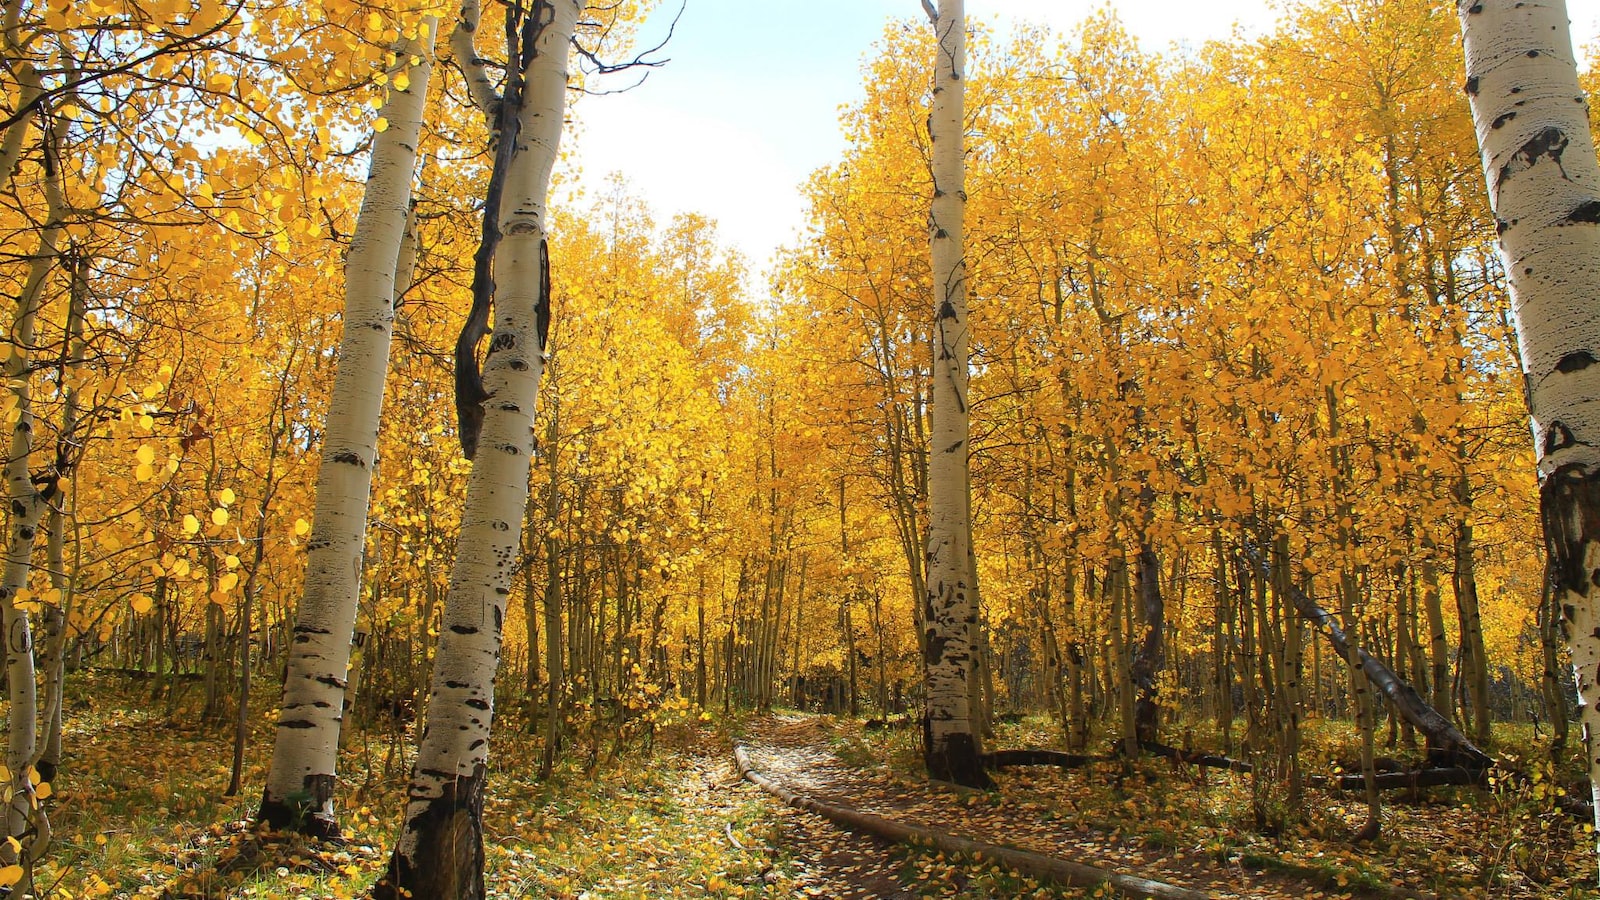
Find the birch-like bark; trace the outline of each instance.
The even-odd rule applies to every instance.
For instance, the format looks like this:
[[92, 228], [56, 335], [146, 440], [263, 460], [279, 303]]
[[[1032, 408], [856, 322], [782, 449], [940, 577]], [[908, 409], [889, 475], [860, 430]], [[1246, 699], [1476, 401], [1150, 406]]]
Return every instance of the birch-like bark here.
[[972, 721], [970, 685], [974, 675], [977, 613], [969, 550], [970, 497], [968, 487], [968, 333], [964, 247], [964, 118], [965, 32], [963, 0], [940, 0], [934, 22], [937, 41], [932, 113], [929, 119], [934, 187], [930, 220], [930, 245], [934, 292], [933, 367], [928, 474], [924, 665], [926, 692], [924, 751], [930, 777], [970, 786], [988, 786]]
[[[52, 495], [56, 493], [56, 474], [45, 470], [36, 484], [30, 465], [34, 462], [31, 355], [36, 343], [36, 325], [47, 278], [59, 258], [58, 244], [64, 231], [65, 200], [62, 188], [59, 153], [64, 129], [59, 123], [44, 135], [43, 189], [46, 205], [46, 222], [18, 299], [17, 313], [9, 335], [9, 353], [2, 368], [14, 392], [5, 418], [12, 432], [4, 472], [8, 495], [10, 527], [0, 579], [0, 605], [5, 633], [9, 698], [8, 737], [5, 765], [10, 774], [6, 812], [7, 836], [21, 838], [27, 834], [38, 803], [28, 773], [36, 758], [38, 709], [32, 629], [28, 612], [14, 602], [28, 582], [35, 539]], [[0, 866], [19, 862], [19, 851], [10, 843], [0, 845]]]
[[427, 717], [410, 782], [404, 822], [385, 874], [373, 888], [374, 898], [429, 897], [438, 900], [475, 900], [485, 895], [482, 812], [493, 704], [493, 683], [499, 659], [506, 604], [518, 554], [534, 443], [532, 427], [550, 316], [549, 262], [546, 235], [546, 200], [563, 124], [568, 76], [568, 49], [586, 3], [581, 0], [541, 0], [530, 5], [532, 42], [525, 44], [519, 132], [506, 179], [500, 227], [503, 236], [494, 260], [495, 328], [483, 369], [486, 400], [481, 434], [468, 487], [430, 688]]
[[1465, 46], [1466, 83], [1509, 284], [1531, 412], [1541, 488], [1541, 508], [1554, 592], [1573, 657], [1592, 789], [1600, 800], [1600, 588], [1600, 364], [1600, 168], [1588, 122], [1588, 107], [1578, 83], [1565, 0], [1461, 0], [1458, 7]]
[[12, 108], [21, 111], [19, 117], [8, 127], [0, 141], [0, 190], [8, 186], [21, 157], [24, 141], [35, 116], [34, 110], [44, 89], [37, 70], [28, 57], [29, 52], [24, 43], [20, 22], [23, 0], [5, 0], [0, 17], [0, 47], [3, 47], [5, 67], [17, 82], [18, 92]]
[[[47, 557], [52, 585], [57, 592], [58, 605], [47, 605], [41, 612], [45, 646], [40, 660], [46, 693], [42, 719], [45, 732], [36, 752], [36, 766], [42, 783], [54, 782], [60, 764], [65, 670], [64, 662], [71, 608], [76, 588], [79, 548], [72, 563], [67, 563], [65, 497], [58, 497], [48, 510]], [[88, 288], [89, 259], [74, 254], [69, 265], [71, 279], [68, 314], [64, 334], [68, 352], [57, 377], [66, 388], [55, 468], [59, 477], [70, 477], [76, 463], [71, 449], [81, 440], [76, 433], [80, 417], [79, 393], [74, 376], [84, 361], [86, 350], [84, 334]], [[36, 841], [32, 856], [38, 859], [48, 847], [48, 841]]]
[[351, 645], [359, 597], [368, 510], [395, 313], [396, 273], [406, 232], [437, 19], [424, 20], [417, 38], [400, 45], [396, 69], [410, 71], [406, 90], [391, 90], [379, 112], [389, 126], [375, 135], [370, 172], [347, 261], [343, 335], [322, 450], [303, 596], [298, 608], [271, 765], [257, 816], [261, 822], [322, 837], [337, 836], [339, 829], [334, 804], [339, 736], [343, 718]]

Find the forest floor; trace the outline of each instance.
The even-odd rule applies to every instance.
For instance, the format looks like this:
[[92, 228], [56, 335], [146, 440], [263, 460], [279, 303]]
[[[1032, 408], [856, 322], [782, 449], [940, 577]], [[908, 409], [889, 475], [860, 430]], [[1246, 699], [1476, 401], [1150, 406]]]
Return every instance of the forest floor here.
[[[1001, 776], [996, 792], [930, 788], [918, 775], [915, 729], [863, 730], [855, 720], [791, 713], [721, 722], [686, 714], [656, 732], [651, 750], [577, 741], [550, 782], [536, 781], [538, 745], [509, 714], [497, 731], [485, 824], [491, 898], [805, 897], [874, 898], [1097, 897], [1097, 893], [1039, 885], [992, 865], [884, 843], [842, 831], [819, 817], [787, 807], [739, 778], [730, 755], [736, 741], [748, 746], [756, 769], [797, 791], [864, 811], [1203, 889], [1222, 897], [1594, 897], [1582, 830], [1529, 796], [1461, 789], [1434, 791], [1422, 804], [1387, 807], [1384, 839], [1358, 848], [1347, 840], [1360, 805], [1349, 795], [1316, 795], [1309, 819], [1270, 839], [1249, 825], [1249, 778], [1213, 772], [1203, 781], [1162, 761], [1136, 763], [1128, 776], [1113, 762], [1078, 770], [1018, 769]], [[63, 766], [48, 805], [57, 840], [37, 874], [36, 891], [43, 898], [341, 898], [361, 896], [384, 866], [403, 795], [409, 737], [402, 730], [358, 732], [345, 750], [342, 812], [347, 841], [338, 847], [256, 836], [246, 827], [262, 781], [275, 716], [265, 697], [255, 711], [242, 797], [226, 798], [232, 723], [200, 721], [193, 684], [174, 703], [149, 701], [150, 682], [89, 673], [77, 677], [71, 690]], [[1041, 744], [1045, 736], [1027, 722], [1004, 729], [996, 746]]]

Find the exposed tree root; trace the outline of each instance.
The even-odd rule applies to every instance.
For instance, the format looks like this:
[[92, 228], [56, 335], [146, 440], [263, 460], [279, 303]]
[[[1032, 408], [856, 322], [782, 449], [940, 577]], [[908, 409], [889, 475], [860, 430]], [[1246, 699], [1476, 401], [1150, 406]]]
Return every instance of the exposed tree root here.
[[1109, 871], [1101, 868], [1004, 846], [983, 843], [825, 803], [794, 792], [753, 770], [744, 747], [735, 746], [734, 757], [741, 776], [792, 806], [815, 813], [849, 830], [874, 836], [891, 842], [929, 845], [941, 851], [992, 860], [1023, 874], [1053, 881], [1066, 886], [1085, 887], [1108, 884], [1122, 896], [1166, 900], [1204, 900], [1210, 896], [1206, 893]]

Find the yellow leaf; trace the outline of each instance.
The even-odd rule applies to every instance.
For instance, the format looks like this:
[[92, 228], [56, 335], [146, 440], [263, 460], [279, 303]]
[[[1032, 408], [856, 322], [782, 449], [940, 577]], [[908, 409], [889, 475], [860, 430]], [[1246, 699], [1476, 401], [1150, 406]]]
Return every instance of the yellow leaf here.
[[374, 123], [374, 131], [380, 133], [384, 132], [389, 128], [389, 123], [386, 117], [378, 117]]
[[219, 507], [212, 511], [211, 516], [211, 520], [215, 525], [220, 526], [226, 525], [229, 519], [229, 515], [226, 509]]
[[238, 568], [240, 561], [236, 555], [229, 554], [225, 559], [225, 565], [230, 570]]
[[396, 91], [406, 91], [410, 85], [409, 76], [407, 72], [400, 72], [393, 78], [393, 86]]
[[35, 793], [37, 798], [41, 800], [48, 799], [53, 793], [53, 789], [50, 783], [46, 782], [38, 785]]
[[172, 574], [176, 577], [184, 577], [190, 572], [191, 566], [190, 561], [185, 558], [180, 558], [175, 561], [171, 567]]
[[224, 506], [232, 504], [236, 499], [236, 493], [230, 488], [224, 488], [219, 494], [219, 501]]
[[135, 474], [137, 482], [143, 482], [151, 480], [154, 475], [154, 470], [151, 465], [145, 463], [141, 463], [136, 467]]
[[11, 865], [0, 868], [0, 887], [8, 887], [19, 882], [24, 873], [21, 865]]
[[198, 533], [200, 528], [199, 520], [192, 514], [185, 514], [183, 521], [183, 526], [184, 532], [188, 535], [193, 535]]
[[152, 608], [153, 602], [149, 596], [142, 594], [136, 594], [130, 601], [132, 607], [136, 613], [142, 614], [146, 613]]
[[150, 444], [143, 444], [136, 450], [136, 457], [139, 462], [148, 466], [154, 463], [155, 456], [155, 450]]
[[237, 573], [229, 572], [221, 577], [218, 582], [218, 590], [221, 592], [231, 591], [238, 583], [239, 577]]
[[311, 524], [302, 518], [296, 520], [294, 527], [294, 532], [296, 536], [303, 537], [309, 533], [311, 529]]

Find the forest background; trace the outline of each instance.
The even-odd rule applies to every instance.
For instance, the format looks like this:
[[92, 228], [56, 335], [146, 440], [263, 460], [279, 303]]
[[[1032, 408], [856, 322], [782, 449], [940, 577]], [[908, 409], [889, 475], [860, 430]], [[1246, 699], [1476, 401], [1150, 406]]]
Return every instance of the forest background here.
[[[1352, 681], [1294, 605], [1297, 591], [1339, 614], [1347, 630], [1485, 747], [1494, 721], [1565, 724], [1569, 687], [1546, 597], [1527, 410], [1450, 9], [1411, 0], [1305, 4], [1260, 38], [1218, 41], [1188, 53], [1149, 53], [1104, 11], [1063, 37], [1040, 27], [974, 30], [968, 98], [968, 255], [972, 293], [973, 536], [982, 595], [982, 708], [1055, 713], [1065, 747], [1119, 732], [1132, 655], [1154, 626], [1167, 649], [1158, 687], [1168, 736], [1203, 728], [1220, 750], [1297, 755], [1299, 719], [1352, 717]], [[7, 106], [0, 143], [0, 284], [13, 307], [0, 425], [31, 430], [32, 457], [9, 456], [8, 480], [49, 500], [42, 540], [8, 556], [10, 615], [39, 617], [46, 775], [69, 713], [56, 671], [111, 667], [150, 674], [152, 697], [175, 707], [189, 690], [206, 721], [239, 720], [248, 662], [270, 678], [292, 643], [332, 370], [339, 357], [344, 266], [381, 106], [416, 66], [391, 48], [417, 36], [424, 8], [328, 0], [290, 5], [148, 0], [30, 3], [4, 4]], [[917, 703], [929, 404], [927, 26], [911, 19], [886, 26], [841, 114], [845, 149], [804, 182], [806, 229], [760, 277], [705, 215], [659, 220], [623, 179], [571, 194], [552, 219], [553, 304], [527, 521], [509, 604], [498, 703], [543, 721], [545, 766], [579, 736], [629, 731], [706, 710], [782, 703], [891, 714]], [[470, 469], [457, 443], [451, 350], [465, 314], [491, 152], [457, 69], [445, 64], [428, 84], [364, 563], [351, 691], [355, 719], [419, 717]], [[648, 4], [622, 4], [578, 35], [597, 92], [601, 62], [627, 62]], [[1134, 600], [1131, 572], [1149, 550], [1168, 605], [1156, 622]], [[1406, 722], [1387, 718], [1392, 741], [1413, 741]], [[586, 165], [581, 152], [564, 161], [567, 183]]]

